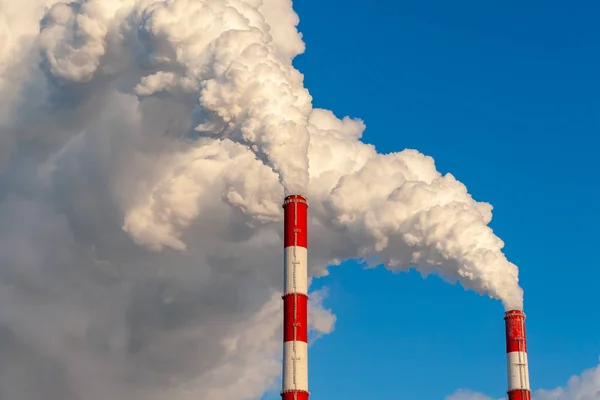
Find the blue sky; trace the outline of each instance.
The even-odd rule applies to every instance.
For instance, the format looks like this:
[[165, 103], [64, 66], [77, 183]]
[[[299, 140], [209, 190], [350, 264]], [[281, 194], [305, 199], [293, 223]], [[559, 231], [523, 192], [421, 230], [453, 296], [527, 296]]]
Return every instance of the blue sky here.
[[[600, 110], [600, 49], [598, 45], [600, 3], [589, 1], [568, 2], [555, 0], [503, 1], [382, 0], [370, 3], [354, 0], [305, 0], [294, 2], [308, 51], [295, 61], [314, 99], [314, 106], [331, 109], [339, 116], [361, 117], [368, 125], [364, 140], [386, 153], [412, 147], [434, 157], [441, 172], [450, 172], [463, 182], [477, 200], [492, 202], [494, 209], [493, 229], [505, 241], [507, 257], [519, 266], [525, 294], [532, 389], [561, 387], [573, 375], [598, 365], [600, 346], [598, 234], [600, 224], [598, 170], [594, 157], [599, 144]], [[459, 388], [469, 388], [498, 398], [504, 396], [506, 385], [502, 304], [443, 282], [434, 276], [424, 280], [416, 273], [393, 274], [381, 269], [364, 271], [355, 264], [334, 268], [330, 276], [317, 281], [315, 287], [329, 287], [327, 304], [337, 316], [336, 330], [313, 345], [310, 355], [311, 400], [400, 398], [441, 399]]]

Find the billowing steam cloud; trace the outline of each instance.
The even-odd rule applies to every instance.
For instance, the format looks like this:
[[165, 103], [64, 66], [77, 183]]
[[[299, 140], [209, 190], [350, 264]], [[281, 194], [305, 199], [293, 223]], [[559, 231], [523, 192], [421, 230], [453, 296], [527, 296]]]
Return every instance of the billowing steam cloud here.
[[292, 67], [290, 56], [294, 55], [295, 48], [278, 48], [269, 31], [269, 24], [261, 11], [262, 1], [233, 0], [227, 1], [83, 1], [55, 4], [46, 15], [40, 36], [42, 54], [51, 77], [66, 85], [90, 83], [94, 79], [121, 79], [125, 70], [129, 79], [122, 91], [137, 95], [139, 100], [158, 95], [184, 102], [190, 107], [196, 102], [189, 127], [203, 136], [232, 139], [250, 149], [277, 173], [286, 191], [295, 193], [305, 192], [308, 181], [308, 119], [311, 109], [311, 98], [302, 83], [302, 75]]
[[[412, 150], [383, 155], [359, 140], [366, 126], [359, 120], [338, 118], [328, 111], [313, 108], [300, 73], [291, 66], [291, 59], [304, 50], [291, 0], [79, 0], [68, 3], [55, 0], [0, 1], [0, 300], [0, 399], [186, 399], [201, 394], [204, 400], [256, 398], [273, 384], [279, 372], [280, 342], [281, 239], [282, 199], [285, 193], [307, 193], [311, 202], [311, 274], [324, 274], [328, 265], [355, 258], [401, 270], [416, 268], [501, 300], [507, 308], [522, 308], [517, 268], [502, 255], [502, 241], [490, 230], [491, 205], [474, 201], [460, 182], [437, 171], [432, 159]], [[311, 309], [314, 335], [331, 331], [335, 318], [320, 306], [322, 296], [315, 293]]]

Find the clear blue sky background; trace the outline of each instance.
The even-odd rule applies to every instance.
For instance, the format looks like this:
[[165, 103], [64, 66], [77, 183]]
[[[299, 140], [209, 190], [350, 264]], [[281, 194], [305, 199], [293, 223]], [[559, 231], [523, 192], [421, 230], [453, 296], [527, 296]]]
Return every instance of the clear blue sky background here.
[[[534, 389], [564, 385], [570, 376], [597, 365], [600, 353], [599, 270], [600, 182], [597, 158], [600, 122], [600, 3], [596, 1], [517, 0], [383, 0], [368, 2], [353, 0], [303, 0], [294, 2], [308, 51], [296, 61], [314, 98], [314, 106], [331, 109], [339, 116], [348, 115], [364, 119], [368, 127], [364, 138], [385, 152], [414, 148], [434, 157], [441, 172], [451, 172], [467, 186], [476, 199], [494, 204], [493, 230], [505, 241], [507, 257], [521, 268], [521, 283], [525, 290], [531, 381]], [[468, 388], [499, 397], [504, 396], [506, 385], [502, 304], [432, 277], [423, 281], [418, 274], [392, 274], [382, 269], [364, 271], [354, 265], [345, 265], [315, 284], [331, 288], [326, 304], [338, 317], [335, 331], [314, 344], [310, 354], [311, 400], [441, 399], [459, 388]]]

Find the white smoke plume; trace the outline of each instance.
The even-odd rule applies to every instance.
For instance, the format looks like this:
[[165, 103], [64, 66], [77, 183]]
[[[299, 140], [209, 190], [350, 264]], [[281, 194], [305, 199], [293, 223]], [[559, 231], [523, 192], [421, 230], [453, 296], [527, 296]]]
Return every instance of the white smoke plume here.
[[[400, 270], [416, 268], [424, 274], [437, 273], [447, 280], [502, 301], [507, 309], [523, 307], [517, 269], [502, 253], [503, 242], [490, 230], [491, 205], [474, 201], [465, 187], [452, 176], [439, 174], [432, 159], [412, 150], [384, 155], [360, 140], [365, 127], [361, 120], [335, 117], [329, 110], [313, 109], [300, 73], [292, 67], [291, 60], [304, 50], [291, 0], [29, 0], [24, 3], [0, 0], [0, 258], [0, 398], [11, 400], [180, 399], [239, 400], [256, 398], [276, 383], [281, 346], [280, 292], [282, 284], [282, 197], [289, 192], [310, 196], [310, 263], [312, 276], [325, 275], [327, 266], [354, 258]], [[313, 336], [330, 332], [336, 318], [321, 306], [323, 295], [315, 294], [311, 309]]]

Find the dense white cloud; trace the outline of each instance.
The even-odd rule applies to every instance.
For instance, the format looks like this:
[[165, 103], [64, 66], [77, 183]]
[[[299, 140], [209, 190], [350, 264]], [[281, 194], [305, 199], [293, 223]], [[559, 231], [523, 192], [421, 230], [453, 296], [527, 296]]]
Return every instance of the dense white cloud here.
[[[361, 141], [364, 122], [313, 108], [301, 74], [292, 67], [291, 59], [304, 50], [291, 0], [31, 0], [22, 5], [10, 0], [0, 0], [0, 260], [0, 398], [11, 400], [186, 399], [202, 394], [203, 400], [239, 400], [255, 398], [277, 382], [281, 345], [280, 291], [282, 282], [281, 203], [285, 193], [300, 191], [310, 196], [310, 275], [326, 274], [326, 266], [357, 257], [403, 271], [412, 266], [503, 301], [507, 308], [521, 308], [522, 298], [517, 269], [502, 253], [503, 242], [490, 230], [491, 205], [474, 201], [465, 187], [451, 175], [438, 173], [432, 159], [412, 149], [384, 155]], [[311, 307], [312, 338], [332, 331], [335, 317], [321, 306], [325, 294], [314, 292]]]
[[[552, 390], [545, 390], [543, 389], [534, 391], [532, 395], [533, 400], [600, 400], [600, 366], [584, 371], [581, 375], [570, 378], [565, 387], [558, 387]], [[480, 393], [473, 392], [468, 390], [458, 390], [453, 394], [446, 397], [446, 400], [492, 400], [492, 398]]]
[[540, 390], [535, 392], [534, 395], [535, 400], [596, 400], [600, 399], [600, 366], [584, 371], [581, 375], [570, 378], [565, 387], [561, 387], [551, 390]]

